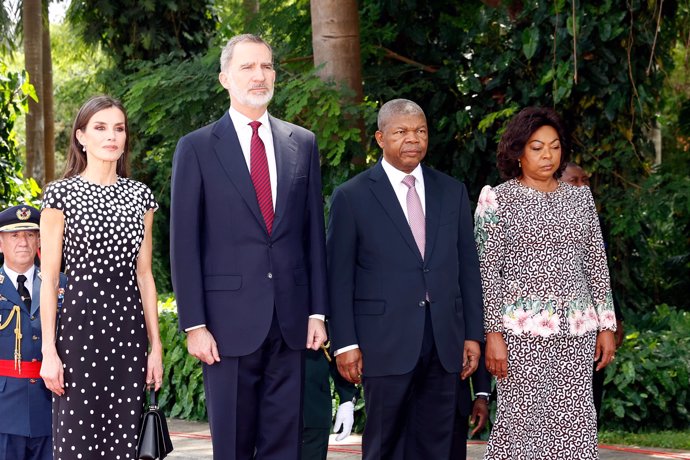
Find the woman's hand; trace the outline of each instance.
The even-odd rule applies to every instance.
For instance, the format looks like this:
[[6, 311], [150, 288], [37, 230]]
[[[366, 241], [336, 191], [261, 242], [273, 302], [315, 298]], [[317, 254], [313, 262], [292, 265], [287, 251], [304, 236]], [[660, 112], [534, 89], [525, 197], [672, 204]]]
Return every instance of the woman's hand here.
[[40, 371], [40, 375], [48, 389], [56, 395], [61, 396], [65, 394], [64, 383], [64, 373], [63, 364], [54, 346], [52, 350], [43, 351], [43, 357]]
[[155, 348], [148, 353], [147, 370], [146, 379], [147, 385], [154, 385], [155, 390], [158, 391], [161, 387], [163, 375], [162, 350]]
[[487, 370], [497, 378], [506, 378], [508, 373], [507, 355], [507, 346], [501, 332], [492, 332], [487, 334], [485, 352], [486, 357], [485, 359]]
[[596, 369], [598, 371], [604, 368], [614, 360], [615, 356], [616, 348], [614, 332], [607, 330], [605, 330], [598, 333], [596, 341], [594, 361], [598, 363]]

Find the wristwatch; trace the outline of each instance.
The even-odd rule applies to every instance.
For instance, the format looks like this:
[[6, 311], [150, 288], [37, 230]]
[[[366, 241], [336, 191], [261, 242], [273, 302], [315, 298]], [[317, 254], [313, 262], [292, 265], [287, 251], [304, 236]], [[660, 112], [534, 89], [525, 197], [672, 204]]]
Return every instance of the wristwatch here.
[[482, 399], [488, 404], [490, 401], [490, 396], [486, 394], [477, 394], [475, 397], [475, 399]]

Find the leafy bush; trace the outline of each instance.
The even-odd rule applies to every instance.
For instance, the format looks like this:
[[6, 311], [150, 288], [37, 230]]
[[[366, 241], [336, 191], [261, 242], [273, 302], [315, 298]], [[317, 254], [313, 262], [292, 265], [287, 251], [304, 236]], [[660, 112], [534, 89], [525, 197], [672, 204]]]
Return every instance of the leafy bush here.
[[164, 367], [164, 377], [159, 399], [161, 405], [166, 411], [168, 416], [191, 420], [207, 420], [206, 408], [201, 363], [187, 352], [185, 336], [179, 332], [175, 300], [171, 297], [159, 304], [159, 321], [161, 338], [164, 349], [163, 363]]
[[22, 165], [19, 158], [15, 128], [17, 117], [28, 110], [28, 98], [37, 99], [34, 88], [29, 81], [26, 71], [18, 72], [9, 71], [5, 63], [0, 60], [0, 208], [11, 204], [20, 203], [34, 203], [40, 190], [34, 179], [24, 180], [22, 173]]
[[690, 404], [690, 313], [665, 305], [659, 305], [655, 310], [635, 320], [636, 324], [628, 333], [622, 346], [617, 352], [615, 361], [606, 369], [605, 390], [601, 420], [603, 428], [637, 432], [642, 427], [652, 430], [677, 429], [690, 429], [690, 415], [688, 411]]

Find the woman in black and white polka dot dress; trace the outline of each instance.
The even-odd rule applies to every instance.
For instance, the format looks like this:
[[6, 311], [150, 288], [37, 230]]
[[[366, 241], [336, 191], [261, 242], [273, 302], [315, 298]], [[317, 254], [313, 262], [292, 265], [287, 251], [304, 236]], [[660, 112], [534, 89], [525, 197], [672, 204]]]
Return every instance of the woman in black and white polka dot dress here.
[[65, 178], [49, 184], [45, 189], [41, 219], [43, 299], [55, 299], [60, 261], [64, 255], [66, 273], [69, 278], [62, 309], [56, 319], [56, 305], [43, 300], [41, 311], [43, 335], [43, 360], [41, 375], [53, 394], [53, 447], [55, 459], [134, 459], [146, 384], [154, 384], [157, 390], [162, 378], [162, 347], [159, 335], [155, 285], [151, 269], [153, 213], [158, 206], [149, 188], [141, 183], [127, 178], [126, 163], [128, 151], [126, 113], [119, 102], [106, 96], [99, 96], [88, 100], [80, 110], [74, 124]]

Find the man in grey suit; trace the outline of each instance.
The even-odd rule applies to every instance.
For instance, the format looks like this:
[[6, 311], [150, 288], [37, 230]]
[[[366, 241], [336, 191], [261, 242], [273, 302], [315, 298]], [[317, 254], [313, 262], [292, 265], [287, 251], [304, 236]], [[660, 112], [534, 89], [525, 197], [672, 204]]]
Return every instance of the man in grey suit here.
[[323, 320], [327, 312], [325, 241], [319, 155], [314, 133], [270, 116], [266, 109], [272, 97], [275, 74], [271, 47], [258, 36], [246, 34], [233, 37], [222, 51], [219, 81], [231, 96], [230, 109], [217, 121], [180, 138], [173, 161], [171, 212], [171, 267], [181, 329], [187, 332], [188, 352], [203, 362], [204, 382], [215, 459], [296, 460], [300, 458], [304, 354], [306, 348], [317, 350], [327, 337]]
[[484, 339], [481, 284], [469, 200], [465, 186], [453, 178], [422, 165], [428, 147], [428, 127], [424, 112], [416, 103], [401, 98], [384, 103], [379, 112], [376, 138], [384, 157], [373, 167], [340, 186], [333, 194], [327, 238], [332, 340], [340, 373], [350, 382], [363, 382], [367, 420], [363, 440], [363, 459], [443, 459], [449, 457], [455, 416], [459, 375], [466, 379], [478, 366], [481, 343]]

